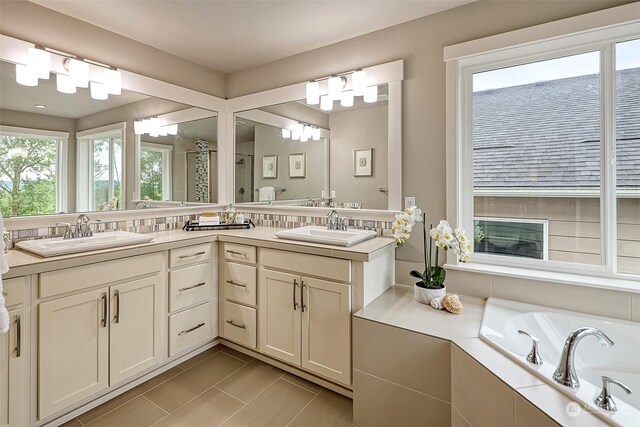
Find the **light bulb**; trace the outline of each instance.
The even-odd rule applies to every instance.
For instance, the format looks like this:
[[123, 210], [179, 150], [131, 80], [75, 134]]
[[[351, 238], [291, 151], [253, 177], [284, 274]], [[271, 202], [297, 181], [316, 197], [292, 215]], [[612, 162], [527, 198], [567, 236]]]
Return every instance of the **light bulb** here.
[[134, 123], [134, 132], [136, 135], [140, 135], [145, 133], [144, 130], [144, 125], [142, 120], [135, 120]]
[[168, 134], [168, 130], [166, 126], [162, 126], [158, 128], [158, 135], [161, 136], [167, 136]]
[[56, 74], [56, 82], [57, 90], [62, 93], [72, 94], [76, 92], [76, 87], [73, 80], [70, 75], [60, 74]]
[[107, 93], [113, 95], [121, 95], [121, 75], [120, 71], [113, 69], [105, 69], [103, 73], [104, 83], [107, 89]]
[[307, 142], [309, 138], [307, 136], [303, 135], [300, 137], [300, 141], [303, 142]]
[[295, 123], [297, 124], [293, 125], [293, 129], [298, 135], [302, 135], [304, 131], [304, 125], [301, 123]]
[[104, 100], [108, 99], [108, 95], [106, 87], [103, 83], [97, 82], [93, 82], [93, 80], [90, 84], [91, 98], [97, 100]]
[[301, 136], [296, 130], [293, 130], [292, 132], [291, 139], [294, 140], [300, 140]]
[[303, 137], [307, 139], [307, 140], [311, 138], [312, 138], [313, 132], [313, 128], [310, 126], [304, 126]]
[[363, 99], [365, 103], [373, 103], [377, 102], [378, 98], [378, 87], [376, 86], [370, 86], [372, 87], [367, 87]]
[[50, 52], [46, 51], [42, 49], [34, 48], [29, 48], [28, 53], [28, 66], [33, 73], [40, 79], [49, 79], [50, 74], [51, 56]]
[[291, 137], [291, 130], [289, 129], [282, 129], [282, 138], [286, 138], [287, 139]]
[[306, 83], [306, 103], [310, 105], [315, 105], [319, 104], [320, 100], [320, 87], [319, 82], [314, 81], [310, 81]]
[[148, 131], [149, 136], [153, 137], [157, 137], [159, 136], [159, 132], [158, 128], [152, 128], [154, 129], [150, 129], [149, 133]]
[[343, 84], [342, 77], [333, 75], [328, 80], [328, 91], [329, 97], [333, 100], [340, 100]]
[[68, 59], [68, 68], [70, 76], [73, 78], [76, 87], [85, 88], [89, 88], [89, 64], [81, 60], [73, 59]]
[[36, 75], [32, 73], [28, 66], [21, 64], [16, 64], [16, 83], [26, 86], [38, 86], [38, 79]]
[[352, 107], [354, 103], [354, 91], [346, 91], [341, 94], [340, 103], [340, 105], [344, 107]]
[[321, 134], [321, 130], [318, 128], [314, 128], [312, 134], [312, 139], [316, 141], [320, 140]]
[[366, 72], [361, 69], [357, 69], [352, 75], [352, 87], [354, 96], [364, 96], [366, 89]]
[[172, 124], [167, 126], [167, 131], [168, 135], [177, 135], [178, 131], [178, 124]]
[[326, 111], [331, 111], [333, 107], [333, 101], [330, 97], [330, 95], [325, 95], [321, 97], [320, 106], [321, 110]]
[[150, 118], [144, 118], [142, 122], [142, 133], [150, 133], [152, 129], [152, 119]]

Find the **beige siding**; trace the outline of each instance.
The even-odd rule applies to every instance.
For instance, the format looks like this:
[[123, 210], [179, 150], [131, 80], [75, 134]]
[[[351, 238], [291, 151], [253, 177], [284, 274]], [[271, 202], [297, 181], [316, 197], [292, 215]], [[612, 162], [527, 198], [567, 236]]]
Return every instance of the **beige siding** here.
[[[601, 243], [600, 204], [598, 199], [571, 198], [474, 197], [475, 216], [510, 218], [548, 219], [549, 241], [549, 260], [582, 263], [597, 265], [601, 263]], [[621, 272], [640, 273], [640, 199], [636, 198], [618, 200], [618, 268]]]

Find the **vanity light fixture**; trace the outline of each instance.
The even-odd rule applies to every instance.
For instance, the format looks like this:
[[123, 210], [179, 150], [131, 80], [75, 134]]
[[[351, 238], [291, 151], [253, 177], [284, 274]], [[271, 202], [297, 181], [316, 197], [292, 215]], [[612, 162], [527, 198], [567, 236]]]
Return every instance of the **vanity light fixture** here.
[[[306, 103], [309, 105], [315, 105], [320, 104], [320, 109], [324, 111], [331, 111], [333, 108], [333, 101], [340, 101], [340, 105], [344, 107], [352, 107], [354, 104], [354, 96], [363, 96], [366, 103], [372, 103], [377, 102], [378, 92], [377, 86], [368, 87], [366, 71], [358, 67], [355, 71], [337, 74], [331, 76], [310, 81], [306, 83]], [[319, 82], [327, 79], [327, 89], [328, 93], [325, 95], [320, 95], [320, 87]], [[351, 88], [347, 91], [347, 76], [350, 76], [351, 82]]]
[[281, 132], [282, 136], [282, 138], [287, 139], [291, 138], [291, 133], [293, 132], [289, 129], [283, 128]]
[[309, 124], [301, 123], [297, 123], [289, 128], [284, 128], [280, 131], [283, 139], [291, 139], [297, 141], [306, 142], [310, 140], [320, 140], [321, 130], [317, 127]]
[[42, 104], [36, 104], [35, 103], [34, 108], [42, 109], [46, 109], [47, 107], [46, 105]]
[[[62, 58], [62, 64], [67, 73], [56, 74], [56, 89], [63, 93], [76, 93], [76, 88], [90, 88], [92, 98], [102, 100], [108, 99], [108, 95], [121, 95], [121, 72], [115, 68], [104, 64], [38, 45], [28, 48], [26, 64], [16, 63], [16, 83], [27, 86], [38, 86], [38, 79], [49, 79], [52, 67], [52, 54]], [[90, 66], [97, 67], [103, 70], [101, 74], [92, 74], [95, 78], [90, 80]]]
[[148, 134], [153, 137], [164, 136], [170, 135], [174, 136], [178, 134], [178, 124], [176, 123], [167, 125], [163, 125], [161, 121], [157, 116], [136, 120], [134, 122], [134, 133], [137, 135]]

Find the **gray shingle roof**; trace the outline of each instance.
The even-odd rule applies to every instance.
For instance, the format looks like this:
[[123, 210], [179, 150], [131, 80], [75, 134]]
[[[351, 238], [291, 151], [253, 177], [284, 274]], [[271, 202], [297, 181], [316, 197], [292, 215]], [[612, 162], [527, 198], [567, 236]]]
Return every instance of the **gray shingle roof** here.
[[[598, 75], [588, 75], [473, 93], [473, 108], [474, 186], [479, 189], [576, 188], [592, 189], [600, 185], [600, 88]], [[617, 72], [617, 152], [618, 186], [640, 188], [640, 67]]]

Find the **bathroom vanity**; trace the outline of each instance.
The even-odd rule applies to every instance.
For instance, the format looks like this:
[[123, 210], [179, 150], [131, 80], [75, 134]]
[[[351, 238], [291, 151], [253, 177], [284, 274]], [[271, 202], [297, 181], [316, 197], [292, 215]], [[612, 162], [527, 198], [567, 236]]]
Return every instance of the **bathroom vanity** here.
[[196, 232], [168, 231], [155, 233], [151, 243], [43, 259], [17, 250], [9, 251], [10, 272], [4, 278], [12, 325], [11, 334], [0, 336], [1, 357], [9, 360], [1, 377], [2, 426], [11, 426], [56, 424], [98, 405], [218, 343], [222, 342], [347, 395], [351, 393], [351, 315], [391, 286], [394, 275], [394, 241], [389, 238], [376, 238], [348, 248], [279, 240], [273, 236], [278, 229], [259, 227], [249, 230]]

